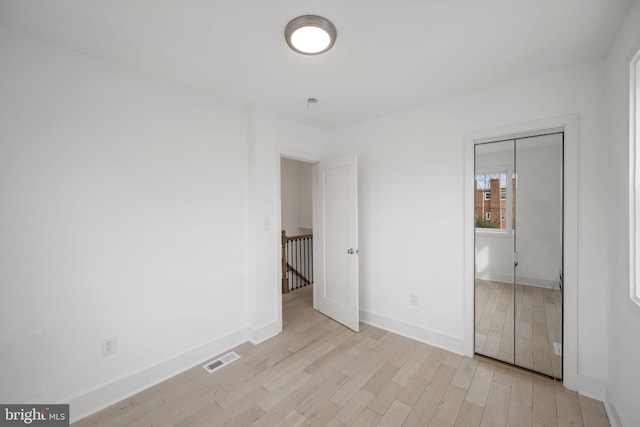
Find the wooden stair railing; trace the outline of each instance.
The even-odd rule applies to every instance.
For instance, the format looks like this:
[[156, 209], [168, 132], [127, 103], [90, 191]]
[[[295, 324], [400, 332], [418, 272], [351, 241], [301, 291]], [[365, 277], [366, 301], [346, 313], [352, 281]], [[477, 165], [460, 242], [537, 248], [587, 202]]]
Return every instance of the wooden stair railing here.
[[287, 293], [293, 290], [313, 283], [313, 251], [312, 234], [293, 236], [287, 236], [284, 229], [281, 233], [282, 255], [282, 293]]

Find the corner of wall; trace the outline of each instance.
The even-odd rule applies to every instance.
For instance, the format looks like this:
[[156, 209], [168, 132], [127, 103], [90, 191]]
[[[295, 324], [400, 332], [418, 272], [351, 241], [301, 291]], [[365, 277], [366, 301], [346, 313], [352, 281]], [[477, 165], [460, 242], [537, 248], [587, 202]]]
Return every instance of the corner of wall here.
[[248, 327], [248, 339], [252, 344], [257, 345], [279, 334], [282, 330], [282, 321], [275, 321], [271, 323], [258, 328]]
[[630, 424], [623, 424], [621, 420], [616, 407], [612, 402], [616, 401], [608, 387], [606, 387], [606, 391], [605, 398], [603, 401], [605, 408], [611, 427], [622, 427]]
[[457, 337], [432, 330], [397, 319], [369, 311], [360, 309], [360, 321], [415, 340], [447, 350], [458, 354], [465, 355], [465, 339]]
[[567, 388], [571, 389], [575, 388], [577, 392], [584, 396], [599, 400], [604, 400], [606, 396], [606, 389], [604, 380], [587, 375], [579, 373], [578, 374], [575, 380], [575, 387], [567, 387]]

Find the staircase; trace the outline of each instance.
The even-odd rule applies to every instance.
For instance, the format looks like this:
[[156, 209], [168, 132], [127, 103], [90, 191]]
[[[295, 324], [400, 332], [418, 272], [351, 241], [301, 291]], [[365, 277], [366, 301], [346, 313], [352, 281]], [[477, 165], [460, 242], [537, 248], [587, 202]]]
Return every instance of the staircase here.
[[284, 229], [281, 233], [282, 249], [282, 293], [285, 294], [313, 283], [313, 234], [293, 236], [287, 236]]

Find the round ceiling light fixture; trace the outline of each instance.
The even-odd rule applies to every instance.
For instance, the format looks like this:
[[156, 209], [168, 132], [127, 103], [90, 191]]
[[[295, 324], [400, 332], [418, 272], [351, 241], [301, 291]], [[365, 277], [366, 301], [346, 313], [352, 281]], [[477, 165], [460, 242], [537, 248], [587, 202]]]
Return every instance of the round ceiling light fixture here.
[[329, 50], [334, 45], [337, 35], [336, 27], [327, 19], [323, 17], [314, 15], [304, 15], [293, 19], [289, 22], [285, 28], [285, 39], [290, 48], [299, 53], [307, 55], [316, 55], [321, 54]]

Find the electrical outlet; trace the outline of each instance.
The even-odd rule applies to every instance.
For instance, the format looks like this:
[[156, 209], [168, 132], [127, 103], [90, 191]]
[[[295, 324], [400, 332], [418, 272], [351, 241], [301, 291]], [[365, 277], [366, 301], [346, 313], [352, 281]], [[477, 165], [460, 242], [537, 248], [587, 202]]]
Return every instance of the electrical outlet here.
[[410, 304], [414, 306], [418, 306], [418, 296], [415, 294], [410, 294]]
[[116, 344], [117, 342], [116, 337], [110, 337], [102, 340], [101, 351], [101, 356], [106, 356], [114, 354], [116, 351]]

